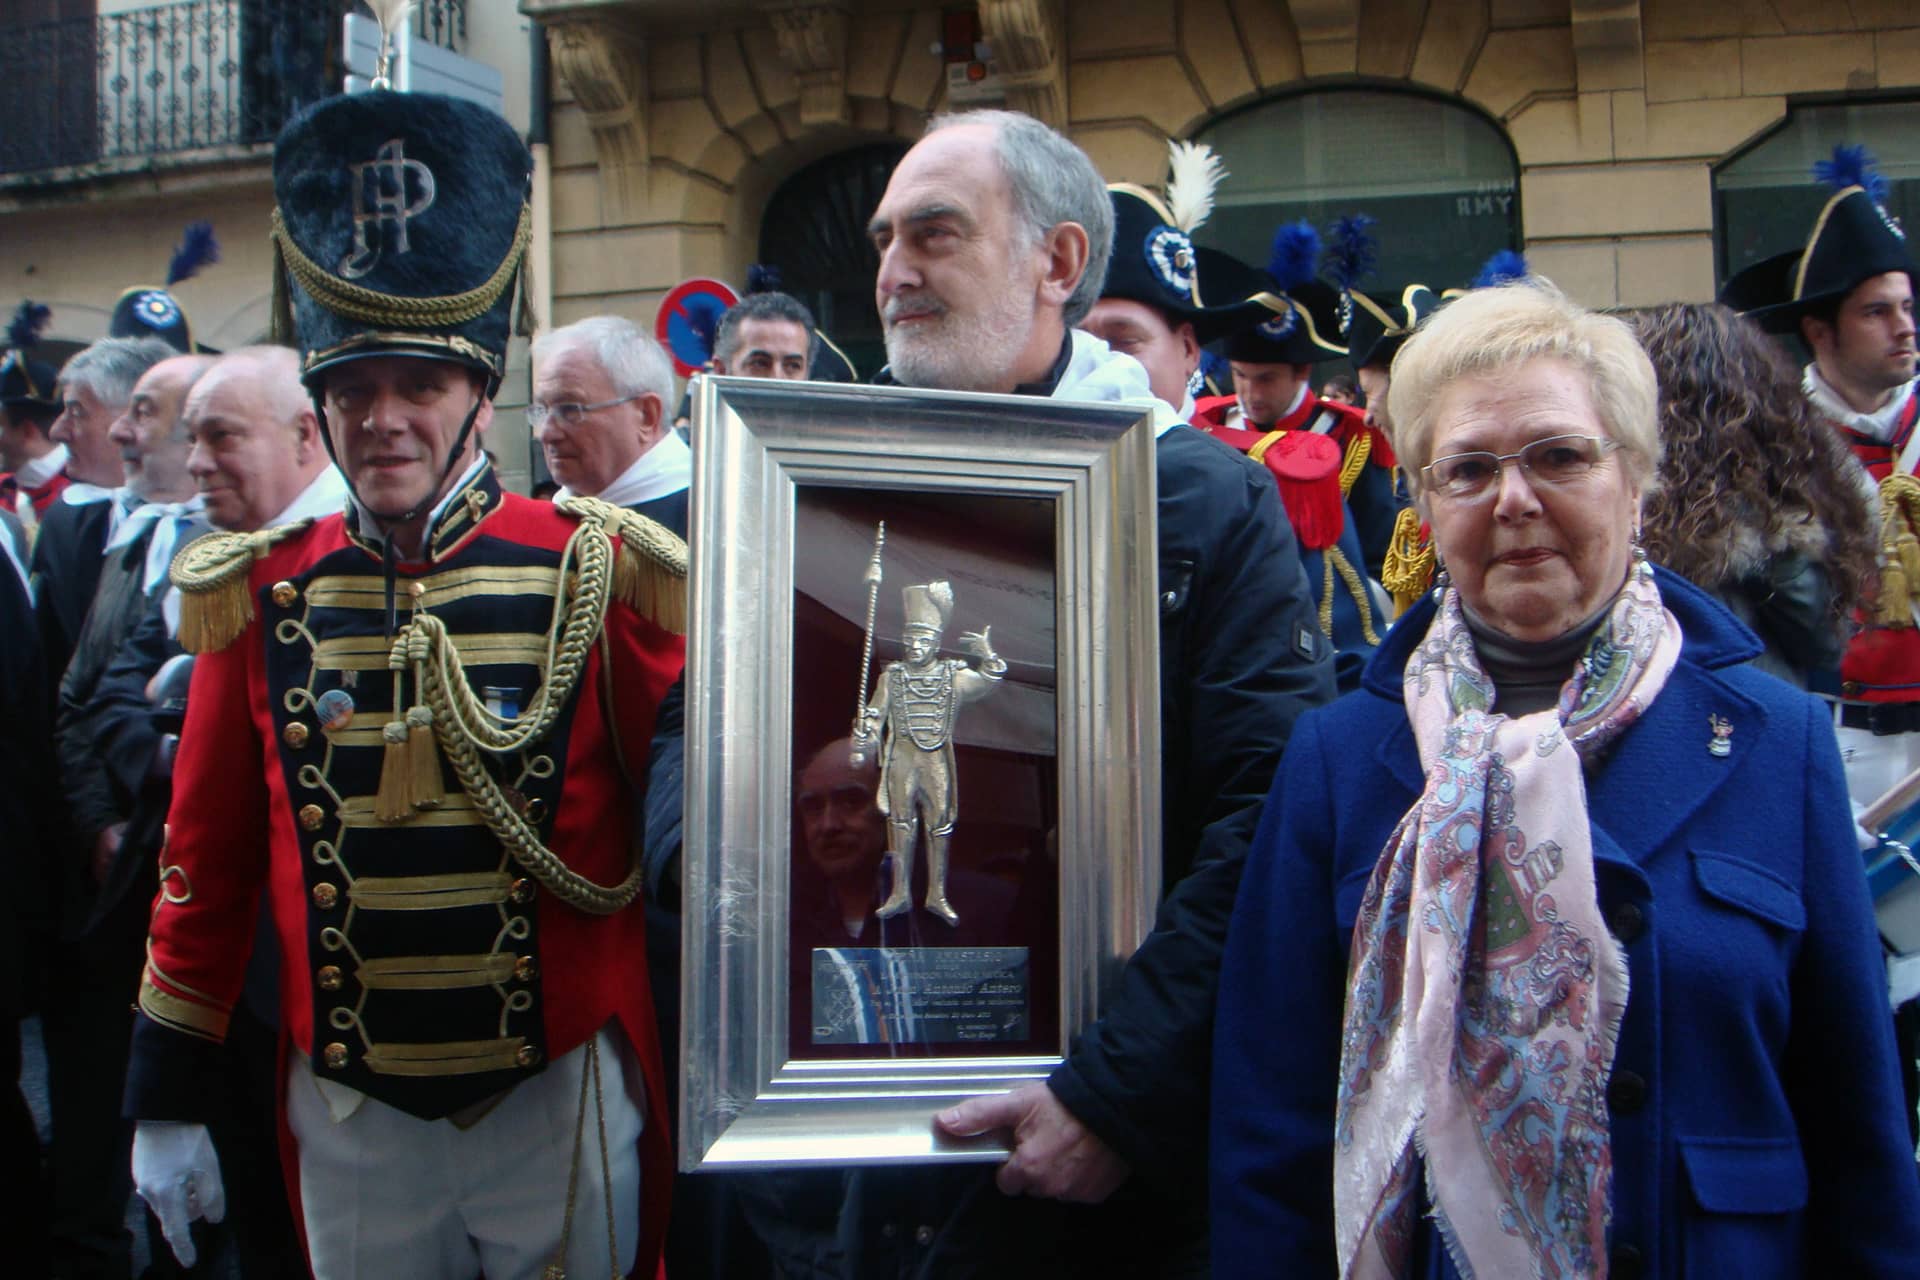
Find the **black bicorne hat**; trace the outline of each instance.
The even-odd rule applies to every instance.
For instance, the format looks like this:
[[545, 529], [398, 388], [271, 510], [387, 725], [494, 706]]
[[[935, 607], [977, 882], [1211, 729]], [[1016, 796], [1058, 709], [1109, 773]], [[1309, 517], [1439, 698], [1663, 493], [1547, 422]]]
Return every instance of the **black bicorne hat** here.
[[1115, 216], [1113, 247], [1101, 297], [1136, 302], [1159, 310], [1172, 325], [1191, 324], [1202, 346], [1230, 331], [1239, 323], [1234, 315], [1208, 305], [1210, 287], [1234, 288], [1245, 276], [1245, 268], [1225, 253], [1197, 246], [1191, 236], [1210, 216], [1217, 185], [1226, 175], [1218, 157], [1205, 145], [1173, 140], [1169, 145], [1169, 181], [1164, 194], [1133, 183], [1109, 183], [1108, 190]]
[[1914, 275], [1917, 269], [1908, 249], [1904, 228], [1885, 210], [1886, 180], [1873, 171], [1871, 157], [1860, 147], [1836, 147], [1832, 160], [1815, 165], [1815, 176], [1837, 190], [1820, 212], [1803, 250], [1777, 255], [1750, 266], [1727, 281], [1720, 294], [1721, 301], [1775, 333], [1794, 333], [1810, 306], [1840, 300], [1869, 279], [1895, 271]]
[[376, 90], [326, 99], [291, 119], [276, 142], [274, 164], [275, 331], [296, 336], [308, 388], [317, 389], [317, 375], [342, 362], [369, 356], [410, 355], [455, 360], [485, 373], [491, 395], [503, 376], [515, 295], [531, 233], [531, 154], [505, 119], [482, 106], [444, 96]]
[[1220, 284], [1221, 309], [1231, 328], [1222, 349], [1229, 360], [1250, 363], [1312, 364], [1348, 356], [1339, 338], [1340, 291], [1317, 276], [1321, 245], [1317, 230], [1304, 221], [1280, 227], [1265, 272], [1238, 265], [1237, 278]]
[[183, 354], [218, 353], [195, 342], [188, 313], [171, 290], [173, 286], [196, 275], [203, 267], [220, 261], [220, 249], [211, 224], [203, 221], [189, 224], [184, 230], [182, 242], [170, 257], [165, 286], [141, 285], [124, 290], [116, 302], [108, 322], [108, 336], [120, 338], [156, 337]]
[[58, 413], [60, 406], [56, 388], [59, 370], [49, 363], [33, 360], [29, 354], [51, 317], [50, 307], [25, 300], [16, 310], [6, 332], [6, 347], [0, 351], [0, 407]]
[[1350, 316], [1346, 337], [1352, 366], [1357, 370], [1373, 365], [1390, 365], [1397, 352], [1424, 319], [1438, 309], [1443, 300], [1422, 283], [1405, 286], [1397, 301], [1355, 291], [1349, 294]]

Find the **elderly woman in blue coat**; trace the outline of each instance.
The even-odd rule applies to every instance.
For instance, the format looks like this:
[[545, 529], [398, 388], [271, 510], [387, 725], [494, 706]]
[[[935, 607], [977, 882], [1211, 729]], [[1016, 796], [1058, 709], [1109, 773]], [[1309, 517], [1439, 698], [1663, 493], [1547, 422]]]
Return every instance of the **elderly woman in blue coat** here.
[[1212, 1204], [1215, 1275], [1401, 1277], [1920, 1276], [1920, 1184], [1905, 1136], [1879, 949], [1829, 717], [1815, 700], [1748, 666], [1760, 644], [1708, 595], [1649, 565], [1634, 545], [1641, 504], [1658, 464], [1655, 374], [1624, 323], [1583, 310], [1538, 280], [1470, 293], [1435, 316], [1398, 355], [1389, 396], [1396, 443], [1447, 574], [1395, 627], [1366, 669], [1360, 690], [1299, 722], [1269, 797], [1232, 921], [1218, 1004], [1212, 1122]]

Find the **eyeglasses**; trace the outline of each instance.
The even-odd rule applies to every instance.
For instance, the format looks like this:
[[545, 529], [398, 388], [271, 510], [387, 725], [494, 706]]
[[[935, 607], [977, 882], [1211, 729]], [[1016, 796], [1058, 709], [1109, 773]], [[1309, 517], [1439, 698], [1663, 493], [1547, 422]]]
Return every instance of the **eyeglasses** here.
[[1537, 439], [1515, 453], [1501, 455], [1483, 451], [1457, 453], [1438, 458], [1422, 469], [1431, 490], [1452, 499], [1476, 499], [1496, 487], [1503, 464], [1516, 461], [1532, 483], [1559, 485], [1572, 482], [1590, 473], [1607, 453], [1620, 446], [1617, 441], [1588, 435], [1570, 434]]
[[564, 426], [571, 427], [579, 425], [590, 413], [636, 400], [647, 393], [642, 392], [627, 396], [594, 404], [584, 404], [572, 402], [549, 405], [541, 402], [535, 402], [528, 405], [526, 411], [527, 422], [537, 430], [549, 416], [556, 417]]

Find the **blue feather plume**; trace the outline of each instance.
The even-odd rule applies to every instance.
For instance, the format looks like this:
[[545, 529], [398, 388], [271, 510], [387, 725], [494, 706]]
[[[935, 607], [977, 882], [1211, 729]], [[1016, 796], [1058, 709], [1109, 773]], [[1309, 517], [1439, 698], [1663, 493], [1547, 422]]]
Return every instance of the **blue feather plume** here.
[[1338, 218], [1331, 229], [1331, 239], [1326, 252], [1327, 274], [1342, 291], [1350, 291], [1358, 287], [1373, 271], [1377, 261], [1378, 239], [1371, 233], [1377, 219], [1364, 213], [1354, 213]]
[[42, 331], [49, 324], [51, 317], [51, 308], [43, 304], [36, 304], [26, 299], [17, 308], [10, 322], [7, 332], [8, 345], [15, 349], [25, 349], [36, 344]]
[[1475, 289], [1492, 287], [1524, 280], [1531, 272], [1523, 254], [1510, 249], [1503, 249], [1490, 257], [1473, 280], [1470, 287]]
[[1886, 178], [1875, 170], [1875, 158], [1863, 145], [1840, 145], [1834, 147], [1831, 159], [1815, 163], [1812, 169], [1813, 177], [1838, 192], [1852, 186], [1861, 186], [1876, 204], [1884, 204], [1889, 194], [1889, 184]]
[[219, 261], [220, 251], [211, 222], [198, 221], [188, 225], [185, 229], [181, 245], [175, 250], [170, 260], [166, 283], [167, 288], [193, 276], [203, 267]]
[[1321, 251], [1321, 237], [1309, 221], [1303, 220], [1279, 227], [1274, 239], [1267, 270], [1283, 293], [1295, 289], [1314, 278]]
[[781, 291], [783, 282], [782, 273], [776, 265], [755, 263], [749, 266], [747, 274], [747, 282], [746, 293], [751, 294]]

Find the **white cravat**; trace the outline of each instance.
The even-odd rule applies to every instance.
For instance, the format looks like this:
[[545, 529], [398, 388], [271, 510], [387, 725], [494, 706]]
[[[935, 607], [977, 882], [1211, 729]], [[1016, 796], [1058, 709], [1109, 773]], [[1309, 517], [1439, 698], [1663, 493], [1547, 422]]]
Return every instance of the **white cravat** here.
[[[688, 488], [691, 475], [691, 454], [689, 446], [673, 430], [665, 430], [659, 440], [602, 491], [591, 496], [614, 505], [626, 507], [668, 496]], [[554, 495], [556, 501], [577, 495], [571, 489], [563, 487]]]
[[15, 472], [16, 483], [22, 488], [38, 487], [60, 473], [66, 467], [69, 457], [68, 447], [63, 444], [56, 444], [47, 453], [24, 464]]
[[142, 591], [150, 595], [165, 578], [178, 544], [181, 531], [191, 526], [204, 511], [204, 498], [196, 495], [186, 501], [170, 503], [146, 503], [136, 508], [123, 519], [107, 541], [105, 551], [111, 551], [131, 545], [151, 528], [152, 534], [146, 549]]

